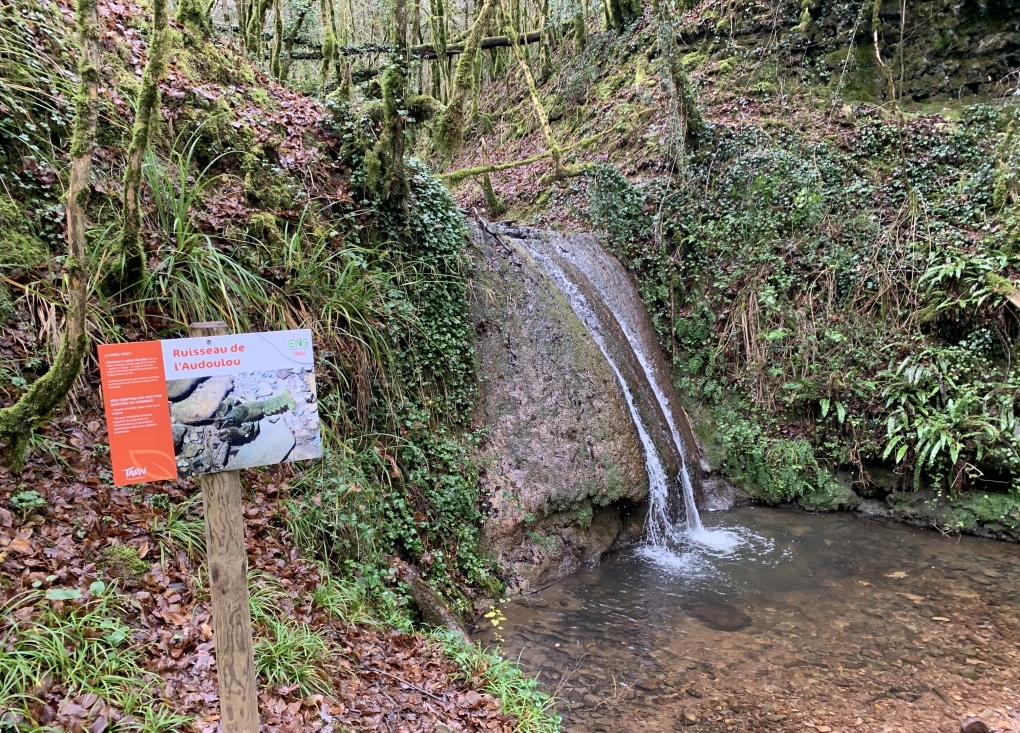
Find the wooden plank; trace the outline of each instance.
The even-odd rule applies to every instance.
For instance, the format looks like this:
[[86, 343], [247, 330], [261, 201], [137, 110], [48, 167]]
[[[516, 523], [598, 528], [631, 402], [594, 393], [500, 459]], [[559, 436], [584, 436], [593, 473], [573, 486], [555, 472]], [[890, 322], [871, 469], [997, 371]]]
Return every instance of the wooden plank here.
[[[247, 579], [247, 566], [240, 476], [238, 471], [226, 471], [200, 476], [205, 512], [205, 526], [221, 719], [220, 728], [221, 733], [259, 733], [259, 724], [256, 678]], [[196, 337], [228, 334], [227, 324], [220, 322], [202, 322], [189, 325], [189, 336]]]

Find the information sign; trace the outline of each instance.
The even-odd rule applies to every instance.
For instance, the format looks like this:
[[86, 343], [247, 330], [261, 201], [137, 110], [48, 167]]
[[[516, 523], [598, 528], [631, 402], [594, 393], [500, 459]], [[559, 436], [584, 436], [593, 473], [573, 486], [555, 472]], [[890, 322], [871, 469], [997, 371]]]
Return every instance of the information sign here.
[[99, 360], [115, 484], [123, 485], [321, 457], [321, 441], [310, 329], [103, 345], [99, 346]]

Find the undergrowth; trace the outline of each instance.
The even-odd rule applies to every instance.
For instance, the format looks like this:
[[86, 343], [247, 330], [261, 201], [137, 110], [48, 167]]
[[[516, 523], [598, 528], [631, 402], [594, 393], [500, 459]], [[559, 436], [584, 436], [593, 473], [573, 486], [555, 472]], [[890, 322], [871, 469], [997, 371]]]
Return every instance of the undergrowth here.
[[[145, 733], [170, 733], [190, 724], [191, 718], [174, 714], [171, 707], [159, 697], [159, 679], [143, 668], [143, 652], [131, 639], [132, 630], [124, 619], [134, 601], [97, 582], [90, 597], [82, 599], [79, 591], [52, 590], [21, 595], [7, 601], [0, 610], [4, 631], [0, 641], [0, 709], [7, 711], [0, 723], [0, 730], [20, 731], [34, 729], [26, 723], [33, 718], [34, 691], [52, 684], [61, 685], [69, 698], [77, 699], [98, 714], [108, 705], [113, 706], [117, 729]], [[37, 613], [26, 618], [17, 612], [36, 605]]]
[[1020, 218], [1015, 199], [993, 195], [1003, 187], [1001, 162], [1019, 116], [1013, 109], [975, 105], [948, 131], [937, 117], [918, 115], [901, 124], [865, 107], [842, 137], [811, 140], [791, 130], [770, 135], [755, 127], [739, 130], [716, 129], [712, 148], [690, 155], [675, 177], [651, 177], [635, 187], [613, 166], [595, 166], [588, 189], [588, 216], [634, 272], [663, 344], [674, 360], [679, 387], [713, 414], [722, 470], [769, 503], [834, 494], [832, 469], [853, 471], [856, 489], [869, 492], [868, 467], [895, 466], [904, 489], [928, 486], [950, 498], [973, 486], [1000, 492], [1020, 491], [1020, 449], [1015, 361], [1020, 324], [1013, 301], [1020, 265]]

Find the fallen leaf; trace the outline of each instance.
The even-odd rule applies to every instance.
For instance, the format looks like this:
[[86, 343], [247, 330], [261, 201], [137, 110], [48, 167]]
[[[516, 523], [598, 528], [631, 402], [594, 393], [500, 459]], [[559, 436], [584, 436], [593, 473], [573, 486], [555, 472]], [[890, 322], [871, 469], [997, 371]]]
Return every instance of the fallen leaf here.
[[885, 577], [890, 578], [899, 579], [907, 577], [907, 573], [904, 571], [894, 571], [896, 572], [886, 574]]
[[941, 622], [950, 622], [951, 619], [947, 617], [939, 616], [933, 616], [930, 620]]
[[15, 538], [8, 544], [8, 549], [23, 554], [31, 554], [32, 550], [31, 543], [25, 538], [20, 536]]

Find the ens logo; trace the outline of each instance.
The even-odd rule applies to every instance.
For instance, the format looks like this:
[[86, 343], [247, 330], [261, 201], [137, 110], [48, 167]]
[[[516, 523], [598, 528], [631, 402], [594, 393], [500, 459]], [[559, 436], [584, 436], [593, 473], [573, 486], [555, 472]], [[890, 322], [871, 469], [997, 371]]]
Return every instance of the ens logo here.
[[130, 467], [123, 469], [125, 473], [125, 478], [135, 478], [144, 477], [147, 472], [147, 467]]
[[292, 338], [288, 340], [288, 348], [292, 349], [299, 348], [307, 348], [310, 344], [310, 340], [305, 338]]

